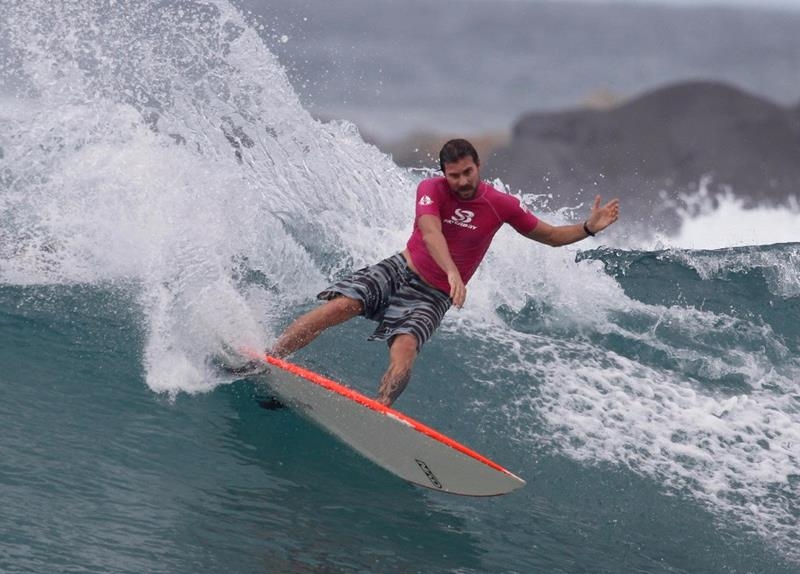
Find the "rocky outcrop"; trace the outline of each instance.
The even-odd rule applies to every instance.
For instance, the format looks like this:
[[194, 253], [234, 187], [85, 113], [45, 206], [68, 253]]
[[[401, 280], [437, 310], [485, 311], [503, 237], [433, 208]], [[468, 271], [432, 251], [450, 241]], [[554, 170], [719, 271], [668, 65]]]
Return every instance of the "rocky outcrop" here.
[[647, 223], [663, 217], [664, 205], [675, 201], [681, 193], [691, 193], [703, 178], [710, 178], [709, 192], [713, 195], [727, 189], [750, 204], [776, 204], [785, 202], [789, 196], [800, 196], [800, 107], [786, 108], [721, 83], [699, 81], [666, 86], [607, 110], [584, 109], [553, 113], [531, 113], [521, 118], [515, 126], [509, 145], [497, 150], [484, 161], [483, 177], [499, 177], [513, 188], [535, 193], [551, 193], [561, 205], [590, 200], [597, 192], [606, 197], [621, 197], [625, 212]]

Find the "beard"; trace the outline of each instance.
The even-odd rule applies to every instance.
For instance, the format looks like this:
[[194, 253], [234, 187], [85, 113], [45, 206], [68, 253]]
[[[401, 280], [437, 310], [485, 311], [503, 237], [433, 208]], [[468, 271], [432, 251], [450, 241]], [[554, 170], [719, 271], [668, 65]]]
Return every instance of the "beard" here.
[[475, 194], [477, 190], [477, 185], [473, 185], [465, 185], [457, 188], [456, 192], [459, 196], [468, 198]]

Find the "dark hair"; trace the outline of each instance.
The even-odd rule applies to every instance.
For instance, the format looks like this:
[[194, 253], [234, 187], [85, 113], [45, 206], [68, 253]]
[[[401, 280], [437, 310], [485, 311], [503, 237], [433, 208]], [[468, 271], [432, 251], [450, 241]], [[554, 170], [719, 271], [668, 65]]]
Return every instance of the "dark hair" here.
[[446, 163], [454, 163], [470, 155], [477, 166], [479, 164], [479, 159], [477, 151], [471, 143], [464, 139], [452, 139], [444, 144], [439, 155], [440, 165], [442, 172], [444, 172]]

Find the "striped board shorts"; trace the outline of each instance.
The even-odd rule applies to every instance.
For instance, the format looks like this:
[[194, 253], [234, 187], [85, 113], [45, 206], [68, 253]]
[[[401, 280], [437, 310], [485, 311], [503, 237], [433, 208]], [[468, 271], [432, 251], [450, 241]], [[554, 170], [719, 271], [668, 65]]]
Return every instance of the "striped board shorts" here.
[[451, 303], [448, 295], [427, 284], [409, 268], [403, 254], [396, 254], [378, 263], [358, 270], [318, 294], [317, 298], [323, 300], [331, 300], [341, 295], [361, 301], [364, 307], [362, 315], [367, 318], [378, 322], [378, 326], [368, 340], [385, 340], [390, 345], [396, 335], [405, 333], [414, 335], [417, 340], [417, 347], [419, 351], [440, 324]]

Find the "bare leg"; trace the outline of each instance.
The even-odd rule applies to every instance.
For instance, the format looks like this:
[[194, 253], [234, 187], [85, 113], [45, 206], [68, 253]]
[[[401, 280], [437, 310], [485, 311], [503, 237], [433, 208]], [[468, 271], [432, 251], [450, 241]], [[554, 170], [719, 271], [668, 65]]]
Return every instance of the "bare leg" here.
[[381, 380], [377, 401], [386, 406], [390, 406], [404, 390], [410, 380], [412, 367], [417, 355], [417, 340], [415, 336], [410, 334], [400, 334], [395, 337], [390, 348], [390, 361], [389, 366]]
[[285, 330], [269, 353], [275, 357], [282, 358], [307, 345], [326, 329], [346, 321], [360, 314], [364, 305], [358, 300], [342, 296], [340, 296], [299, 317]]

